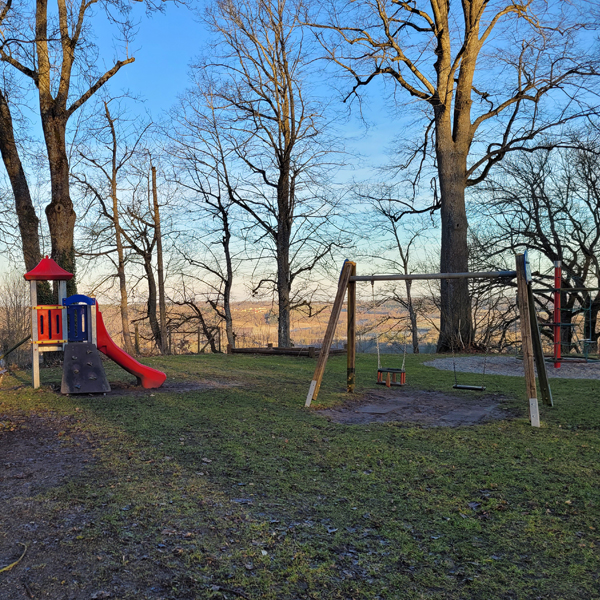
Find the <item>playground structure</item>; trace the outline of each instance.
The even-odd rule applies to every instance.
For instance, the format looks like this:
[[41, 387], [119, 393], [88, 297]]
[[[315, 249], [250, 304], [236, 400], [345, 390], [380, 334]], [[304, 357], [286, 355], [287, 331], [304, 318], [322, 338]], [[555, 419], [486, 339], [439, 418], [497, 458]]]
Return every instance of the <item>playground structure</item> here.
[[[46, 257], [34, 268], [23, 277], [30, 282], [31, 316], [32, 367], [33, 387], [37, 389], [40, 385], [40, 375], [39, 366], [40, 354], [47, 352], [64, 352], [61, 393], [68, 394], [93, 393], [107, 393], [110, 389], [98, 351], [102, 352], [124, 369], [136, 377], [138, 384], [148, 389], [160, 387], [166, 379], [166, 375], [160, 371], [141, 364], [114, 343], [107, 332], [96, 299], [82, 295], [66, 296], [66, 282], [74, 276], [63, 269], [52, 259]], [[38, 281], [58, 281], [58, 305], [37, 305], [37, 285]]]
[[[562, 261], [554, 261], [554, 286], [550, 289], [533, 289], [534, 293], [544, 293], [551, 292], [553, 301], [552, 320], [552, 343], [553, 351], [552, 356], [546, 359], [553, 363], [554, 368], [560, 368], [562, 362], [598, 362], [599, 358], [591, 358], [592, 350], [596, 345], [596, 356], [598, 353], [597, 342], [593, 339], [592, 304], [590, 293], [600, 291], [600, 288], [568, 287], [563, 285]], [[562, 298], [564, 294], [570, 294], [578, 297], [581, 293], [582, 299], [579, 310], [562, 305]], [[579, 324], [572, 321], [572, 316], [578, 313], [583, 315], [582, 321], [583, 329], [583, 340], [572, 341], [572, 336]], [[563, 313], [571, 313], [567, 323], [563, 321]], [[568, 356], [572, 348], [580, 351], [577, 355]], [[569, 335], [564, 335], [565, 329], [570, 329]], [[567, 356], [563, 355], [563, 350], [567, 346]]]
[[[526, 253], [516, 255], [516, 271], [506, 271], [461, 273], [413, 274], [372, 275], [362, 276], [356, 275], [356, 263], [346, 260], [342, 268], [338, 283], [338, 287], [330, 318], [323, 341], [319, 358], [305, 403], [306, 408], [317, 398], [327, 362], [329, 351], [341, 313], [346, 291], [348, 296], [347, 311], [347, 392], [353, 393], [355, 388], [356, 340], [356, 282], [365, 282], [411, 280], [458, 279], [470, 278], [475, 279], [517, 279], [517, 296], [519, 312], [526, 386], [531, 426], [540, 427], [538, 402], [534, 363], [537, 369], [539, 383], [543, 403], [552, 407], [553, 402], [545, 365], [538, 323], [534, 305], [531, 273]], [[378, 384], [381, 376], [378, 369]]]

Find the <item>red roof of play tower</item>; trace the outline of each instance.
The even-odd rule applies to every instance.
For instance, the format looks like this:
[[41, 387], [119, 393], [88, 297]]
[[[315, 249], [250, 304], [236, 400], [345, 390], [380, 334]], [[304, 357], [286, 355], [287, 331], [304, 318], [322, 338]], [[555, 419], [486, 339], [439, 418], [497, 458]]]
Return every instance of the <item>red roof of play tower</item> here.
[[67, 281], [72, 279], [73, 275], [61, 267], [52, 259], [46, 256], [36, 267], [24, 275], [24, 278], [29, 281], [56, 281], [63, 280]]

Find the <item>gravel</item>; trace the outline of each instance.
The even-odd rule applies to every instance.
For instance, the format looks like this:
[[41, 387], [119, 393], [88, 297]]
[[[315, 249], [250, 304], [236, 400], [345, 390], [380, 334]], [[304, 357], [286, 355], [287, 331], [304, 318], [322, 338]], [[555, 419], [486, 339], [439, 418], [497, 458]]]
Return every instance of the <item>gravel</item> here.
[[[483, 373], [484, 362], [487, 374], [521, 377], [525, 377], [522, 361], [513, 356], [486, 356], [479, 355], [468, 357], [456, 357], [456, 371], [468, 373]], [[549, 378], [588, 379], [600, 379], [600, 363], [584, 363], [562, 362], [560, 368], [555, 369], [552, 363], [547, 363], [547, 370]], [[436, 359], [424, 363], [425, 365], [441, 370], [453, 371], [454, 367], [454, 359], [450, 357]]]

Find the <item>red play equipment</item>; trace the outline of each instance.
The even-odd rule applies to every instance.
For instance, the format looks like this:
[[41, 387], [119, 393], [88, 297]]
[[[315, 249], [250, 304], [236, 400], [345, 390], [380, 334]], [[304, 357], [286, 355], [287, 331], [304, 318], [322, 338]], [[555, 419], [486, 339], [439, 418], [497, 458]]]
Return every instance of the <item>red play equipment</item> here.
[[96, 317], [97, 346], [100, 351], [110, 358], [125, 370], [135, 376], [140, 384], [145, 388], [150, 389], [160, 387], [166, 379], [166, 374], [160, 371], [141, 364], [127, 353], [115, 344], [108, 334], [104, 324], [101, 311], [97, 310]]
[[[137, 378], [138, 384], [148, 389], [160, 387], [166, 379], [166, 374], [141, 364], [115, 344], [108, 334], [95, 299], [82, 295], [66, 296], [66, 282], [74, 276], [63, 269], [52, 259], [45, 257], [38, 265], [24, 276], [31, 284], [33, 375], [33, 385], [35, 389], [40, 386], [39, 371], [39, 354], [43, 352], [56, 351], [64, 351], [62, 393], [103, 393], [110, 390], [98, 352], [99, 350]], [[37, 305], [37, 281], [58, 281], [58, 305]]]

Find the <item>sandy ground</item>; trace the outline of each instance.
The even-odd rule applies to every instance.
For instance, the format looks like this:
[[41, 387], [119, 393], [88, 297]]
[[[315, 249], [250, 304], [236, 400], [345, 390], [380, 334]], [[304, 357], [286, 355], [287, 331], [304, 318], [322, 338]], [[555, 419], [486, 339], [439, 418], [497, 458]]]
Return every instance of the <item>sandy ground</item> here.
[[[488, 356], [479, 355], [467, 357], [456, 357], [456, 371], [468, 373], [483, 373], [483, 368], [485, 364], [487, 374], [524, 377], [523, 362], [512, 356]], [[584, 363], [562, 362], [561, 367], [556, 370], [552, 363], [547, 363], [547, 373], [550, 378], [589, 379], [600, 379], [600, 363]], [[454, 361], [452, 357], [435, 359], [423, 364], [437, 369], [452, 371], [454, 367]]]

